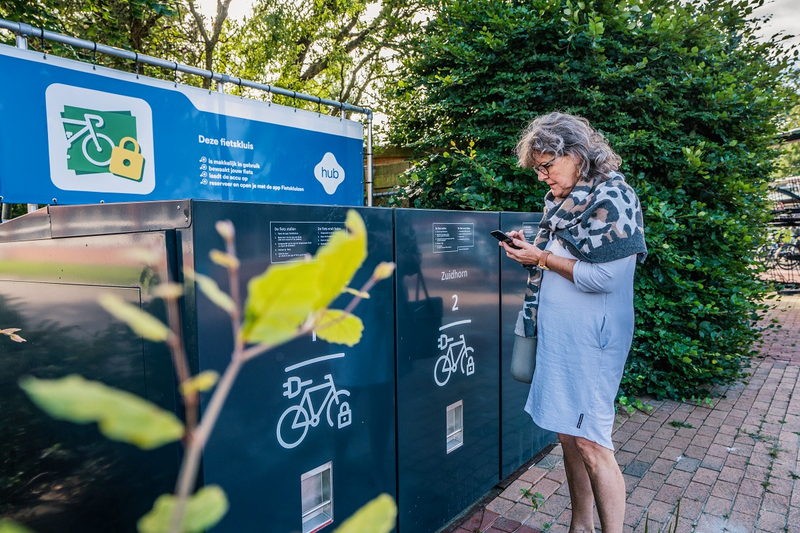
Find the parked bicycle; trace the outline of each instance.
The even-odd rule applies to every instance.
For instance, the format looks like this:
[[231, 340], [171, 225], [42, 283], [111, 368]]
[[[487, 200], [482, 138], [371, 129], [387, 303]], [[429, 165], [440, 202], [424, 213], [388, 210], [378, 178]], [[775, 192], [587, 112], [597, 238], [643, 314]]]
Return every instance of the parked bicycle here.
[[768, 269], [780, 268], [786, 270], [791, 270], [800, 268], [800, 246], [798, 243], [798, 239], [786, 231], [780, 232], [773, 232], [771, 236], [771, 240], [761, 245], [756, 251], [757, 257], [762, 264]]
[[[350, 396], [350, 392], [343, 389], [337, 391], [331, 374], [325, 374], [323, 384], [311, 387], [313, 380], [302, 381], [299, 377], [291, 376], [282, 386], [287, 390], [282, 394], [291, 399], [303, 393], [299, 404], [288, 408], [279, 419], [276, 430], [277, 438], [282, 447], [289, 449], [294, 448], [302, 442], [308, 431], [309, 427], [316, 427], [320, 422], [323, 409], [327, 408], [326, 412], [328, 424], [332, 427], [342, 428], [352, 423], [352, 413], [348, 402], [344, 401], [341, 397]], [[325, 397], [318, 409], [313, 404], [311, 393], [327, 389]], [[339, 409], [335, 426], [331, 410], [334, 405], [338, 405]]]

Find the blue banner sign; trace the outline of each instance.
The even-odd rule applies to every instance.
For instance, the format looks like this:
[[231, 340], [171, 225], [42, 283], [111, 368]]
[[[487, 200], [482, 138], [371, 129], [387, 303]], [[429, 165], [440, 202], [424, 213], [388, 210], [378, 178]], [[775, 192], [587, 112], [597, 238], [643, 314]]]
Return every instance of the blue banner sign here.
[[0, 89], [0, 201], [9, 203], [76, 204], [181, 199], [199, 199], [339, 205], [363, 205], [363, 127], [359, 122], [173, 83], [0, 45], [0, 71], [4, 80]]

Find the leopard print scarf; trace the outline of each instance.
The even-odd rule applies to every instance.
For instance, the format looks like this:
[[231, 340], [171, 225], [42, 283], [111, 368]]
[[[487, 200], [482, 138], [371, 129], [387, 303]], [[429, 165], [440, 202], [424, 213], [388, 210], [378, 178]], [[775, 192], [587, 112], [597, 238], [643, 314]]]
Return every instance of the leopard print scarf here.
[[[545, 211], [533, 244], [544, 251], [551, 236], [555, 236], [570, 253], [579, 260], [595, 263], [611, 262], [637, 253], [639, 262], [643, 262], [647, 255], [643, 224], [643, 218], [639, 200], [633, 189], [626, 183], [622, 174], [613, 171], [607, 180], [601, 181], [584, 177], [580, 179], [567, 198], [558, 201], [550, 190], [545, 197]], [[515, 331], [520, 336], [535, 337], [538, 305], [538, 296], [543, 274], [535, 265], [527, 265], [529, 273], [523, 308], [519, 315]]]

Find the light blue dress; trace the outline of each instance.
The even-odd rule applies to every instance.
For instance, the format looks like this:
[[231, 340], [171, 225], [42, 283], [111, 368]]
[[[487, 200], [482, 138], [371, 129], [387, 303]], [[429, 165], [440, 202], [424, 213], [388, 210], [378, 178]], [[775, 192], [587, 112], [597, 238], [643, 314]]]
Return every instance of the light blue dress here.
[[[525, 408], [539, 427], [559, 433], [585, 438], [613, 450], [611, 436], [614, 420], [614, 403], [632, 340], [634, 327], [633, 284], [636, 256], [632, 256], [606, 263], [576, 262], [573, 272], [574, 284], [553, 271], [544, 271], [539, 296], [537, 335], [538, 339], [536, 368]], [[548, 243], [547, 249], [557, 256], [575, 259], [555, 238]]]

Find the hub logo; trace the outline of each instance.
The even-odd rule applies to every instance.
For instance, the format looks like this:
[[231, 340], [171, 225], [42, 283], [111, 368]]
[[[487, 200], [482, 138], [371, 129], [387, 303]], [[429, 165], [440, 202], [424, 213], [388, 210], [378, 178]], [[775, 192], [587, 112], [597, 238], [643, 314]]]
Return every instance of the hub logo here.
[[46, 108], [51, 180], [58, 188], [66, 190], [136, 194], [148, 194], [154, 190], [155, 182], [153, 155], [152, 113], [148, 104], [140, 99], [60, 84], [51, 84], [46, 91]]
[[338, 187], [345, 180], [345, 171], [338, 163], [333, 153], [327, 152], [324, 156], [320, 163], [315, 166], [314, 173], [316, 178], [322, 185], [327, 194], [332, 195], [335, 193]]

